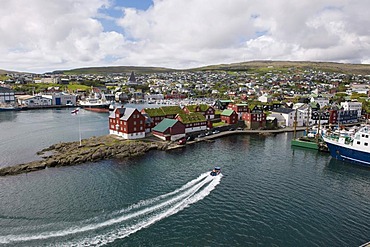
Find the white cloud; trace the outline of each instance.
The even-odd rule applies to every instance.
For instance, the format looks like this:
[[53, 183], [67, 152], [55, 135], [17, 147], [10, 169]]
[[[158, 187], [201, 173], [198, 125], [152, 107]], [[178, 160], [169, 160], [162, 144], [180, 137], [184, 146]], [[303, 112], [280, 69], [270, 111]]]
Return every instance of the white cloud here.
[[123, 8], [122, 17], [116, 20], [116, 24], [122, 28], [122, 32], [113, 31], [109, 32], [105, 31], [101, 19], [110, 20], [116, 18], [100, 12], [101, 9], [118, 8], [113, 0], [68, 0], [64, 1], [52, 0], [0, 0], [0, 32], [3, 36], [0, 40], [0, 68], [34, 71], [44, 71], [85, 66], [130, 65], [163, 66], [174, 68], [186, 68], [209, 64], [226, 63], [260, 59], [287, 60], [308, 60], [365, 63], [369, 61], [370, 53], [370, 31], [368, 27], [370, 20], [367, 10], [370, 4], [362, 0], [202, 0], [154, 0], [153, 6], [144, 11], [131, 8]]

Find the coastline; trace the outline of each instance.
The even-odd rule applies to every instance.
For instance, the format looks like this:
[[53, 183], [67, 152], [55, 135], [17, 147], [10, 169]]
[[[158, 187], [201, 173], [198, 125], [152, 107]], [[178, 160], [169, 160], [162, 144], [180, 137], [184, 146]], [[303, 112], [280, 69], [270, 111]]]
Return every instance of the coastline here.
[[[116, 136], [110, 135], [89, 138], [82, 140], [82, 145], [78, 142], [80, 141], [57, 143], [36, 153], [43, 159], [22, 164], [4, 167], [0, 168], [0, 176], [4, 176], [17, 175], [42, 170], [48, 168], [54, 167], [78, 165], [88, 162], [93, 162], [105, 159], [116, 158], [128, 158], [143, 155], [151, 150], [171, 150], [184, 147], [186, 145], [190, 145], [197, 142], [210, 141], [224, 136], [240, 134], [253, 134], [268, 135], [294, 131], [293, 127], [276, 130], [243, 130], [223, 131], [219, 133], [207, 136], [188, 142], [184, 145], [180, 145], [175, 142], [167, 142], [154, 138], [148, 137], [138, 140], [126, 140]], [[301, 131], [306, 128], [300, 127], [295, 131]]]

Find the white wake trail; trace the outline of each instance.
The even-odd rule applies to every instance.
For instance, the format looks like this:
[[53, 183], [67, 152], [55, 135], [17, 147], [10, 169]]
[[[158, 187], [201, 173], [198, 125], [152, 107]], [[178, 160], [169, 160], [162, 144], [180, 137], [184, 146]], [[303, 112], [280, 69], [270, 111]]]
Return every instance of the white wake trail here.
[[[204, 173], [197, 178], [189, 182], [180, 188], [166, 194], [147, 200], [142, 201], [127, 208], [115, 213], [116, 214], [121, 213], [129, 213], [100, 223], [86, 225], [82, 227], [78, 226], [59, 231], [44, 232], [37, 235], [14, 235], [0, 236], [0, 243], [7, 244], [5, 243], [19, 242], [23, 242], [35, 240], [42, 240], [59, 237], [91, 231], [121, 223], [136, 218], [141, 217], [154, 212], [163, 210], [166, 212], [170, 209], [177, 208], [179, 203], [187, 200], [195, 194], [200, 189], [204, 186], [209, 183], [208, 187], [212, 185], [216, 181], [218, 181], [215, 187], [220, 180], [220, 177], [216, 178], [209, 176], [209, 173]], [[139, 230], [146, 226], [148, 224], [143, 224], [140, 220], [138, 224], [130, 227], [130, 234]], [[140, 209], [136, 212], [130, 213], [133, 209]], [[158, 204], [153, 204], [157, 202], [163, 200], [165, 200]], [[153, 223], [161, 219], [163, 219], [160, 216], [158, 220], [153, 221]], [[162, 215], [162, 213], [157, 215]], [[165, 208], [170, 207], [169, 209]]]
[[166, 210], [162, 212], [147, 219], [144, 219], [138, 223], [134, 225], [124, 227], [100, 236], [88, 239], [84, 239], [77, 243], [70, 243], [66, 246], [70, 245], [79, 246], [102, 246], [107, 244], [113, 242], [118, 239], [122, 239], [126, 237], [163, 219], [175, 214], [189, 206], [205, 198], [219, 184], [222, 176], [221, 174], [220, 176], [214, 177], [212, 181], [203, 189], [197, 193], [197, 191], [195, 191], [179, 202]]

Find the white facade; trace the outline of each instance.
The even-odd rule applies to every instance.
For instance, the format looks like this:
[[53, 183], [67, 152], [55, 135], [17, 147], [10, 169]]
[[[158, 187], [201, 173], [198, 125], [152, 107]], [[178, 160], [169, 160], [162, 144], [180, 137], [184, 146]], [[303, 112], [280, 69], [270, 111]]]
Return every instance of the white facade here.
[[311, 99], [311, 102], [315, 102], [319, 104], [320, 105], [320, 109], [324, 107], [325, 106], [329, 105], [329, 99], [320, 97], [314, 98], [313, 96]]
[[185, 128], [185, 133], [189, 133], [193, 132], [202, 131], [207, 129], [207, 126], [205, 125], [203, 126], [197, 126], [189, 127]]
[[18, 104], [32, 107], [37, 106], [51, 106], [52, 104], [52, 96], [44, 96], [38, 95], [34, 96], [27, 95], [23, 96], [19, 96], [18, 99]]
[[341, 107], [343, 107], [345, 111], [352, 110], [357, 110], [358, 114], [358, 117], [361, 117], [362, 105], [362, 103], [360, 102], [356, 102], [357, 101], [353, 102], [341, 102]]
[[[294, 127], [295, 117], [296, 111], [292, 111], [288, 113], [282, 112], [274, 112], [274, 110], [270, 116], [272, 117], [276, 117], [278, 119], [278, 123], [281, 127], [282, 123], [282, 117], [285, 121], [285, 126], [290, 127]], [[306, 117], [302, 111], [297, 111], [297, 127], [299, 126], [303, 126], [303, 124], [306, 120], [305, 119]]]
[[0, 104], [11, 104], [15, 103], [15, 98], [14, 91], [10, 90], [11, 89], [1, 87], [0, 90]]
[[57, 93], [59, 94], [53, 94], [52, 97], [52, 104], [55, 105], [65, 105], [70, 104], [74, 106], [76, 105], [76, 101], [77, 97], [76, 95], [61, 93]]

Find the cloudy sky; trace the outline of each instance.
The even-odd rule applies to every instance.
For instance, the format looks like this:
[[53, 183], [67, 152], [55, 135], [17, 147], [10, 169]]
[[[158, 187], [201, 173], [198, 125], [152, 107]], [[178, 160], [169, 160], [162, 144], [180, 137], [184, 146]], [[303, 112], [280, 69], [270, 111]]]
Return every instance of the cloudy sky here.
[[214, 64], [259, 60], [301, 60], [358, 63], [370, 63], [370, 0], [364, 0], [0, 0], [0, 69], [35, 72], [41, 72], [82, 67], [118, 65], [159, 66], [174, 68], [188, 68]]

